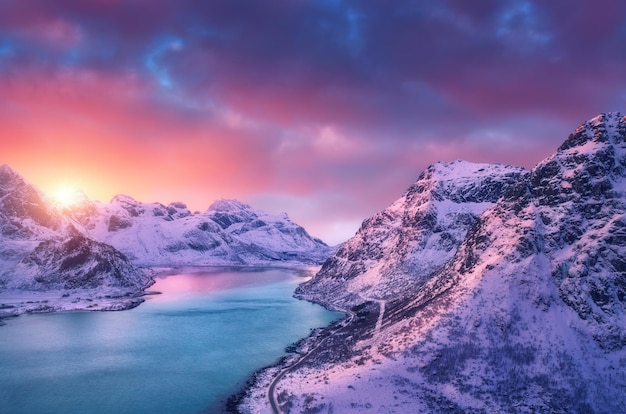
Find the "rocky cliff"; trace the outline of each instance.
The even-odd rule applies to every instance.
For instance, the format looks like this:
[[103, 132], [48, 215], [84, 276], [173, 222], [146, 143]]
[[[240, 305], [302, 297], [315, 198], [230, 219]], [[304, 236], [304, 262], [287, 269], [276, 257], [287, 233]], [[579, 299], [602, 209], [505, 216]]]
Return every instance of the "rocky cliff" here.
[[[434, 180], [423, 180], [442, 166], [431, 167], [405, 195], [389, 209], [365, 221], [359, 233], [325, 263], [323, 270], [299, 290], [302, 294], [336, 307], [351, 306], [351, 325], [336, 330], [317, 346], [305, 343], [299, 352], [312, 353], [276, 385], [277, 400], [285, 411], [424, 413], [485, 413], [502, 412], [605, 413], [626, 412], [626, 268], [626, 119], [619, 114], [603, 114], [580, 125], [556, 152], [527, 173], [515, 170], [486, 208], [470, 217], [462, 232], [454, 220], [443, 222], [427, 208], [407, 203], [411, 192], [430, 199]], [[264, 405], [253, 389], [240, 407], [245, 413]], [[458, 243], [446, 244], [445, 239], [435, 235], [450, 232]]]

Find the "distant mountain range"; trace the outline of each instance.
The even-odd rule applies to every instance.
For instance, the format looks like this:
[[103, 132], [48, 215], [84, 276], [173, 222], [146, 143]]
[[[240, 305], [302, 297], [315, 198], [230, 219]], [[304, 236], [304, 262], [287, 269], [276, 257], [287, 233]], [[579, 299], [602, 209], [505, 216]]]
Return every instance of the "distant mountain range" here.
[[[460, 161], [430, 166], [397, 202], [364, 221], [359, 232], [326, 261], [318, 275], [297, 289], [297, 295], [351, 313], [351, 323], [345, 328], [334, 326], [321, 336], [304, 341], [298, 351], [307, 358], [275, 384], [276, 403], [290, 412], [479, 413], [626, 413], [626, 118], [611, 112], [585, 122], [550, 156], [530, 171], [499, 165], [472, 164]], [[242, 413], [270, 407], [259, 391], [266, 389], [274, 371], [257, 375], [257, 381], [239, 406]]]
[[204, 212], [191, 213], [183, 203], [178, 202], [165, 205], [158, 203], [141, 203], [127, 196], [116, 196], [109, 204], [86, 201], [62, 212], [92, 238], [112, 246], [124, 253], [133, 263], [143, 266], [220, 265], [261, 265], [286, 263], [315, 264], [323, 262], [332, 251], [324, 242], [310, 236], [304, 228], [292, 222], [286, 213], [279, 216], [264, 213], [236, 200], [217, 200]]
[[[117, 196], [109, 203], [94, 202], [85, 198], [69, 207], [60, 208], [6, 164], [0, 167], [0, 292], [9, 292], [18, 298], [9, 304], [0, 299], [0, 313], [18, 313], [24, 311], [51, 311], [65, 309], [81, 309], [88, 305], [93, 309], [117, 309], [135, 306], [143, 300], [137, 297], [152, 283], [151, 271], [145, 268], [202, 265], [307, 265], [321, 263], [333, 250], [320, 240], [309, 235], [304, 228], [292, 222], [286, 214], [275, 216], [257, 210], [236, 200], [217, 200], [204, 213], [191, 213], [183, 203], [141, 203], [127, 196]], [[27, 307], [18, 292], [55, 292], [64, 299], [60, 304], [55, 296], [42, 301], [34, 298]]]

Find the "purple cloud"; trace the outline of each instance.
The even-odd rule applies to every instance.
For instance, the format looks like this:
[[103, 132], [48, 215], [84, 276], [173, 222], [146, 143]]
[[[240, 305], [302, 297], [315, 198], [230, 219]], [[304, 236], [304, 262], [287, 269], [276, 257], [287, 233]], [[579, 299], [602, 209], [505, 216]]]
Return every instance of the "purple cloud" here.
[[[84, 118], [95, 128], [108, 129], [111, 118], [127, 123], [117, 127], [131, 146], [176, 147], [172, 154], [191, 154], [214, 146], [236, 160], [236, 153], [245, 154], [245, 161], [232, 170], [236, 197], [262, 200], [266, 206], [275, 200], [278, 211], [283, 200], [315, 198], [316, 209], [302, 208], [302, 220], [314, 223], [332, 219], [328, 205], [346, 222], [371, 214], [397, 197], [430, 162], [460, 158], [479, 161], [512, 163], [529, 167], [551, 153], [577, 124], [599, 112], [622, 109], [626, 100], [626, 79], [622, 76], [626, 59], [626, 4], [609, 0], [573, 3], [562, 0], [539, 1], [521, 0], [467, 2], [462, 0], [381, 2], [376, 0], [271, 1], [255, 2], [235, 0], [205, 1], [56, 1], [31, 0], [0, 3], [0, 87], [24, 90], [24, 86], [60, 82], [64, 88], [81, 87], [86, 72], [122, 90], [101, 90], [90, 82], [91, 100], [104, 93], [105, 101], [136, 114], [131, 122], [119, 113], [107, 117], [104, 105], [85, 104], [85, 109], [64, 99], [51, 108], [71, 119]], [[39, 104], [23, 123], [8, 126], [35, 141], [33, 129], [46, 110]], [[173, 159], [187, 170], [208, 174], [206, 166]], [[7, 103], [0, 107], [1, 118], [12, 120]], [[242, 183], [250, 176], [264, 177], [247, 186]]]

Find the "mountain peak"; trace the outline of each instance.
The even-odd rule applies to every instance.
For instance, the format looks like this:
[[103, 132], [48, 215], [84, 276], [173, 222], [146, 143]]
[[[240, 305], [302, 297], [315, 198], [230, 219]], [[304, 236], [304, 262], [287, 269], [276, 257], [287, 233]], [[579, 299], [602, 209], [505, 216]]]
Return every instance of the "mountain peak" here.
[[517, 183], [525, 172], [522, 168], [500, 165], [480, 164], [459, 160], [448, 163], [437, 163], [429, 166], [403, 195], [386, 209], [365, 220], [356, 235], [341, 246], [335, 255], [327, 260], [318, 274], [310, 281], [300, 286], [297, 291], [298, 295], [327, 303], [331, 299], [344, 304], [355, 305], [363, 302], [363, 297], [374, 297], [381, 300], [411, 296], [422, 286], [428, 275], [452, 257], [468, 231], [482, 213], [493, 205], [506, 191]]
[[244, 210], [251, 210], [251, 206], [235, 199], [218, 199], [209, 206], [208, 211], [230, 212]]
[[485, 176], [492, 176], [496, 171], [516, 169], [517, 168], [501, 164], [495, 164], [477, 163], [458, 159], [451, 162], [438, 162], [428, 167], [427, 171], [441, 181], [456, 181], [469, 178], [475, 181], [478, 177]]
[[599, 144], [623, 142], [626, 136], [626, 120], [620, 112], [609, 112], [601, 114], [582, 123], [568, 138], [559, 148], [558, 152], [569, 150], [575, 148], [579, 151], [588, 152], [593, 150], [596, 146], [586, 146], [593, 143]]
[[7, 164], [0, 165], [0, 188], [4, 188], [5, 190], [9, 190], [15, 187], [17, 184], [25, 182], [24, 181], [23, 177], [14, 170]]
[[585, 122], [594, 126], [604, 124], [613, 125], [623, 119], [623, 118], [620, 112], [605, 112], [607, 113], [602, 113], [591, 119]]
[[5, 164], [0, 165], [0, 173], [11, 172], [15, 173], [14, 171], [8, 164], [4, 163]]
[[117, 194], [112, 198], [111, 203], [115, 203], [122, 204], [122, 203], [127, 204], [138, 204], [138, 201], [133, 198], [130, 196], [121, 194]]
[[500, 164], [492, 164], [476, 163], [460, 160], [450, 162], [441, 162], [431, 165], [421, 174], [416, 182], [402, 196], [412, 200], [416, 197], [421, 198], [429, 196], [437, 200], [446, 199], [455, 202], [495, 202], [502, 194], [503, 187], [517, 181], [521, 174], [527, 172], [523, 168]]

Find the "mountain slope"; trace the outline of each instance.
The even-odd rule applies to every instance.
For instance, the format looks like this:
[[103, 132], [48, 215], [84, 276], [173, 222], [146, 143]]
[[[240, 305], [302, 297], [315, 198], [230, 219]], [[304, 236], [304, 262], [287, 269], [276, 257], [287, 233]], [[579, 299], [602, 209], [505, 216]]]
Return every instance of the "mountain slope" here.
[[[59, 212], [43, 194], [7, 165], [0, 166], [0, 315], [37, 311], [50, 311], [64, 309], [120, 309], [135, 306], [144, 300], [137, 297], [153, 280], [145, 272], [138, 269], [121, 253], [112, 247], [95, 241], [80, 233], [64, 215]], [[105, 298], [96, 305], [92, 300]]]
[[7, 165], [5, 164], [0, 167], [0, 234], [11, 239], [26, 239], [34, 237], [47, 237], [62, 227], [62, 219], [47, 202], [43, 194]]
[[[275, 388], [279, 403], [293, 412], [376, 412], [395, 413], [504, 412], [603, 413], [626, 412], [626, 307], [624, 259], [626, 255], [626, 121], [620, 114], [604, 114], [581, 125], [555, 153], [510, 187], [493, 207], [485, 211], [470, 229], [450, 260], [428, 275], [418, 275], [420, 282], [411, 294], [365, 302], [351, 309], [355, 316], [351, 325], [328, 338], [296, 369], [283, 378]], [[265, 405], [253, 388], [241, 406], [244, 413]], [[394, 255], [380, 257], [380, 266], [397, 266]], [[314, 279], [330, 277], [321, 271]]]
[[121, 251], [135, 263], [142, 266], [267, 264], [274, 263], [310, 263], [321, 262], [331, 253], [331, 249], [320, 240], [312, 237], [300, 226], [292, 222], [286, 215], [274, 216], [253, 209], [249, 206], [236, 200], [219, 200], [213, 203], [205, 213], [191, 213], [183, 203], [172, 203], [166, 206], [159, 203], [141, 203], [127, 196], [117, 196], [109, 203], [85, 202], [65, 212], [92, 238], [112, 246]]
[[56, 233], [63, 228], [63, 218], [53, 210], [45, 200], [45, 196], [34, 187], [27, 182], [7, 165], [1, 165], [0, 170], [0, 288], [4, 279], [3, 275], [14, 268], [17, 264], [21, 260], [41, 242], [54, 237]]
[[367, 297], [384, 300], [412, 295], [415, 289], [424, 282], [424, 278], [451, 259], [469, 229], [484, 211], [493, 206], [506, 189], [518, 181], [525, 172], [522, 168], [500, 165], [476, 164], [463, 161], [431, 165], [406, 192], [403, 196], [386, 209], [365, 220], [356, 235], [341, 246], [337, 253], [325, 262], [320, 272], [310, 281], [298, 287], [297, 292], [300, 296], [314, 301], [352, 306], [364, 302]]
[[21, 276], [16, 284], [14, 280], [9, 281], [8, 286], [13, 288], [40, 291], [55, 289], [84, 289], [107, 288], [125, 289], [130, 292], [140, 292], [152, 283], [144, 273], [130, 264], [125, 256], [111, 246], [94, 241], [76, 232], [70, 235], [66, 240], [53, 239], [47, 240], [39, 244], [30, 254], [20, 261], [15, 270]]

